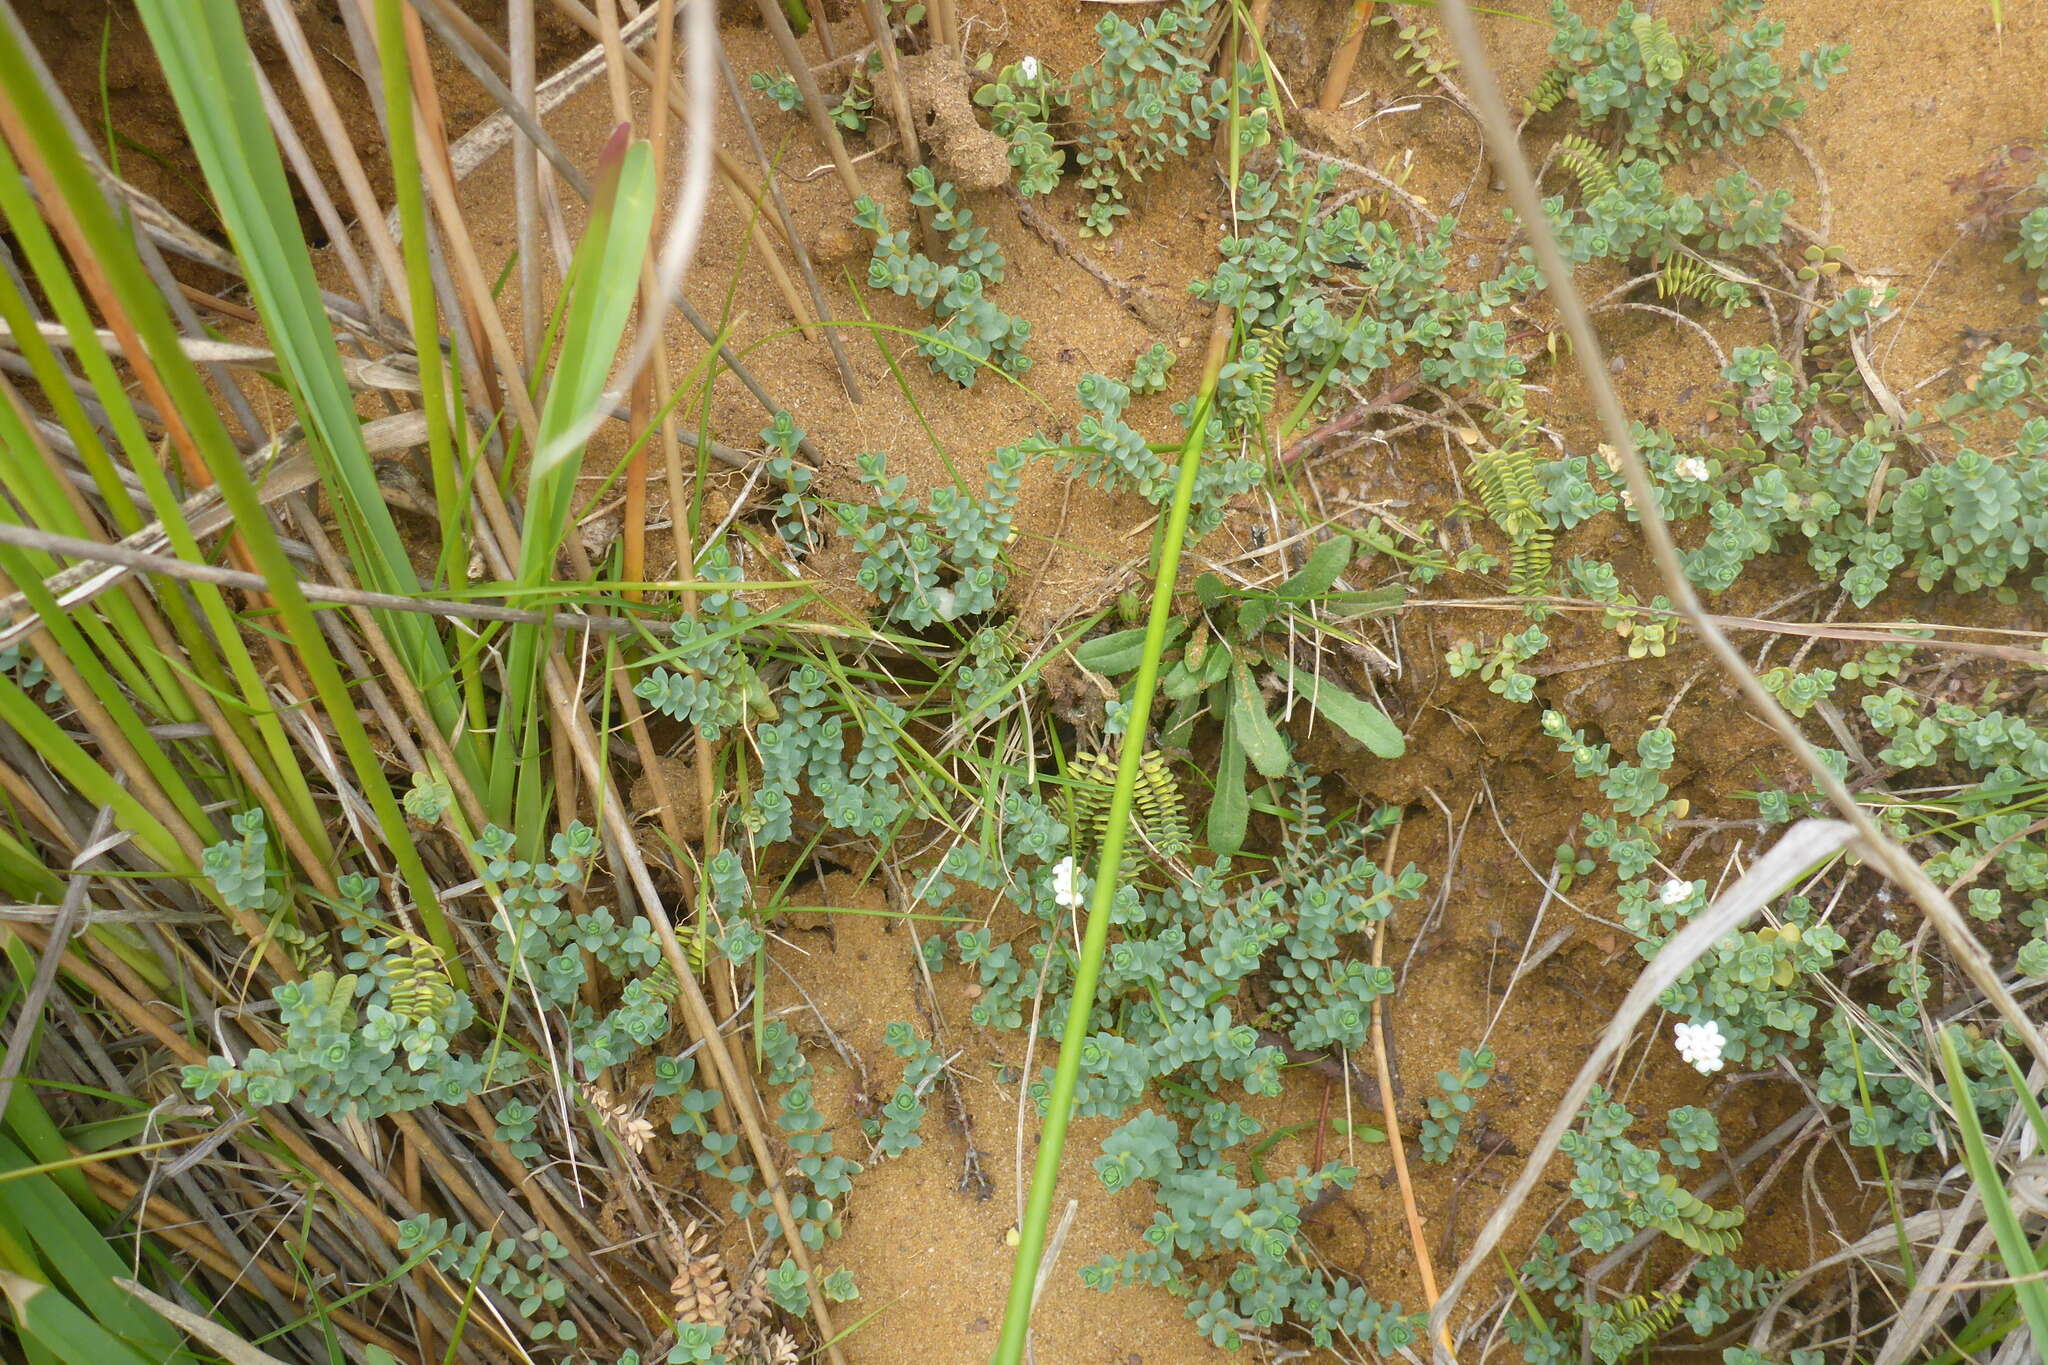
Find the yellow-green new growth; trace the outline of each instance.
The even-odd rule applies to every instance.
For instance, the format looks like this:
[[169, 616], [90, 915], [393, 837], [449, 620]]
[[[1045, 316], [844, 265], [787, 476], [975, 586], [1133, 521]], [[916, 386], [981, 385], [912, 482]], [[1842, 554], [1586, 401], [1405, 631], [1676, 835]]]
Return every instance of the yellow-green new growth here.
[[1474, 452], [1469, 468], [1489, 517], [1511, 539], [1511, 587], [1517, 595], [1535, 595], [1545, 590], [1550, 575], [1554, 538], [1541, 508], [1543, 494], [1535, 473], [1535, 460], [1528, 449], [1519, 447]]
[[1741, 1228], [1747, 1211], [1739, 1205], [1729, 1209], [1718, 1209], [1679, 1186], [1675, 1177], [1667, 1174], [1660, 1179], [1660, 1192], [1671, 1201], [1675, 1211], [1671, 1216], [1651, 1217], [1648, 1225], [1666, 1233], [1702, 1255], [1726, 1255], [1739, 1248], [1742, 1240]]
[[[1164, 754], [1156, 749], [1146, 749], [1140, 756], [1130, 826], [1139, 840], [1161, 858], [1176, 858], [1192, 846], [1184, 796]], [[1075, 835], [1091, 847], [1100, 848], [1106, 836], [1118, 760], [1102, 752], [1077, 753], [1069, 767]]]

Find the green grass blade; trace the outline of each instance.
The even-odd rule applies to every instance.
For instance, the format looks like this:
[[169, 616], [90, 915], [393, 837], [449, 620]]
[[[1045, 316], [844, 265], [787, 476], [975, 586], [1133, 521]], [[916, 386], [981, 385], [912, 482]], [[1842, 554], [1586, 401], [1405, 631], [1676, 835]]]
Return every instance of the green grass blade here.
[[[0, 1183], [0, 1217], [10, 1225], [9, 1231], [47, 1268], [52, 1286], [60, 1286], [79, 1311], [109, 1335], [145, 1351], [149, 1359], [164, 1360], [179, 1353], [179, 1340], [166, 1324], [120, 1292], [113, 1284], [114, 1278], [128, 1273], [128, 1266], [104, 1236], [46, 1175]], [[27, 1157], [12, 1141], [0, 1138], [0, 1169], [14, 1170], [30, 1164]]]
[[[1902, 1270], [1909, 1290], [1917, 1280], [1917, 1266], [1905, 1228], [1904, 1216], [1895, 1181], [1891, 1178], [1885, 1145], [1881, 1142], [1874, 1142], [1873, 1149], [1881, 1181], [1886, 1191], [1889, 1209], [1900, 1251]], [[1868, 1123], [1875, 1127], [1874, 1108], [1859, 1043], [1852, 1029], [1848, 1034], [1856, 1077], [1859, 1099]]]
[[1995, 1237], [2024, 1318], [2037, 1350], [2048, 1350], [2048, 1284], [2036, 1277], [2041, 1264], [2026, 1236], [2003, 1183], [2003, 1175], [1989, 1149], [1976, 1112], [1970, 1084], [1956, 1050], [1953, 1029], [1943, 1029], [1940, 1038], [1940, 1061], [1951, 1092], [1952, 1106], [1966, 1164]]
[[[655, 180], [651, 152], [645, 143], [621, 144], [624, 128], [607, 150], [604, 182], [564, 283], [569, 300], [563, 323], [562, 345], [544, 405], [530, 463], [518, 585], [527, 590], [549, 583], [567, 525], [585, 447], [574, 437], [598, 402], [617, 354], [634, 301], [654, 212]], [[520, 626], [508, 632], [505, 692], [497, 722], [487, 803], [531, 847], [544, 814], [539, 799], [543, 766], [530, 760], [537, 720], [535, 704], [545, 639], [538, 627]]]
[[[136, 255], [126, 222], [112, 211], [91, 169], [85, 165], [7, 25], [0, 25], [0, 87], [13, 107], [11, 135], [32, 146], [76, 226], [77, 250], [91, 257], [107, 309], [132, 330], [140, 353], [129, 361], [149, 366], [161, 388], [176, 443], [206, 464], [257, 572], [267, 580], [284, 631], [291, 640], [388, 844], [430, 938], [450, 961], [451, 976], [464, 983], [451, 930], [345, 681], [299, 587], [299, 580], [204, 382], [186, 356], [165, 303]], [[165, 67], [176, 66], [182, 32], [199, 29], [196, 13], [210, 33], [230, 25], [240, 34], [233, 0], [207, 0], [192, 13], [171, 14], [161, 0], [145, 0], [143, 16], [161, 38]], [[223, 96], [185, 73], [173, 83], [188, 121]], [[244, 41], [227, 64], [248, 81], [251, 59]], [[203, 557], [188, 535], [177, 551], [189, 557]], [[252, 695], [262, 696], [262, 682], [251, 677]], [[222, 628], [237, 630], [232, 614]]]
[[[195, 153], [219, 207], [288, 390], [322, 468], [323, 481], [346, 511], [343, 530], [353, 533], [359, 570], [379, 591], [402, 593], [418, 588], [404, 544], [376, 485], [375, 468], [364, 446], [355, 400], [346, 382], [278, 152], [268, 127], [238, 9], [232, 0], [141, 0], [138, 6]], [[401, 646], [427, 653], [425, 622], [390, 620], [386, 627]]]
[[1021, 1224], [995, 1365], [1020, 1365], [1028, 1336], [1035, 1284], [1043, 1251], [1081, 1064], [1082, 1042], [1087, 1036], [1120, 873], [1150, 710], [1156, 693], [1182, 550], [1185, 542], [1215, 384], [1213, 365], [1195, 404], [1180, 457], [1173, 500], [1159, 541], [1144, 652], [1133, 687], [1129, 726], [1123, 742], [1097, 867], [1089, 914], [1040, 1142], [1025, 1216]]
[[173, 835], [95, 756], [76, 742], [5, 674], [0, 674], [0, 724], [13, 728], [65, 783], [97, 806], [113, 807], [117, 823], [133, 836], [138, 846], [152, 859], [174, 874], [193, 877], [198, 871], [183, 856]]
[[[140, 484], [173, 552], [192, 561], [204, 558], [160, 457], [126, 398], [125, 381], [97, 336], [97, 321], [27, 190], [19, 164], [0, 140], [0, 210], [53, 315], [67, 328], [79, 373], [103, 399], [102, 407], [125, 464]], [[234, 614], [218, 588], [194, 582], [184, 592], [160, 594], [157, 605], [182, 647], [184, 665], [204, 688], [238, 700], [224, 715], [290, 808], [275, 814], [295, 824], [309, 847], [317, 851], [328, 848], [302, 764], [274, 711], [260, 670], [250, 656]], [[35, 322], [10, 274], [0, 271], [0, 313], [33, 365], [45, 401], [60, 415], [77, 404], [69, 384], [35, 329]], [[119, 530], [126, 535], [143, 525], [142, 514], [132, 504], [109, 453], [100, 447], [96, 430], [78, 407], [76, 421], [85, 425], [79, 452]], [[78, 164], [59, 160], [51, 169], [61, 184], [77, 177], [80, 193], [93, 183]]]
[[[364, 442], [355, 397], [346, 382], [282, 163], [265, 117], [253, 59], [233, 0], [143, 0], [139, 9], [228, 232], [330, 497], [357, 573], [372, 590], [409, 595], [420, 589], [406, 546], [379, 489], [375, 466]], [[445, 733], [456, 734], [461, 708], [447, 654], [432, 622], [416, 615], [381, 613], [379, 619]], [[468, 752], [467, 739], [457, 737], [457, 753]]]
[[151, 778], [201, 845], [216, 837], [200, 799], [192, 792], [181, 769], [150, 732], [149, 723], [106, 669], [98, 653], [86, 641], [81, 624], [99, 619], [91, 613], [66, 614], [42, 582], [41, 575], [22, 552], [0, 549], [0, 574], [16, 584], [40, 618], [50, 643], [77, 672], [96, 702], [140, 760]]
[[2048, 1150], [2048, 1114], [2044, 1111], [2016, 1060], [2001, 1043], [1999, 1047], [2001, 1058], [2038, 1142], [2044, 1150]]
[[124, 1344], [54, 1289], [22, 1275], [0, 1270], [0, 1290], [5, 1293], [20, 1332], [66, 1365], [150, 1365], [152, 1361]]
[[[460, 382], [451, 375], [441, 352], [438, 303], [434, 290], [424, 191], [416, 146], [409, 64], [405, 57], [400, 4], [381, 2], [376, 13], [381, 45], [392, 57], [382, 67], [383, 91], [393, 175], [393, 195], [399, 219], [406, 274], [406, 302], [420, 375], [421, 403], [427, 422], [429, 458], [441, 536], [441, 575], [457, 585], [466, 573], [469, 549], [463, 529], [470, 498], [467, 474], [459, 472], [455, 446], [457, 434], [450, 419]], [[473, 785], [481, 785], [481, 771], [466, 773]], [[459, 752], [467, 758], [474, 752], [467, 744]]]
[[212, 1350], [231, 1365], [282, 1365], [277, 1359], [212, 1321], [155, 1294], [132, 1279], [116, 1278], [115, 1285]]

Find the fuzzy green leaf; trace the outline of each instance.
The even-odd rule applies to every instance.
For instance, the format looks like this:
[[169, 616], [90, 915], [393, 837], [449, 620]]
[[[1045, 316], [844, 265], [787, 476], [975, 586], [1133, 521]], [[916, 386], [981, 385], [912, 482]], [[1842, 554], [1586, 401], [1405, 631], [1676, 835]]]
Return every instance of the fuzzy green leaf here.
[[1329, 591], [1350, 561], [1353, 544], [1348, 536], [1338, 535], [1326, 539], [1310, 553], [1302, 569], [1285, 581], [1276, 591], [1281, 598], [1300, 600], [1318, 597]]
[[1240, 660], [1231, 665], [1229, 727], [1236, 736], [1252, 766], [1262, 775], [1269, 778], [1281, 777], [1286, 771], [1290, 758], [1289, 746], [1267, 711], [1264, 698], [1248, 667]]
[[[1146, 631], [1140, 626], [1093, 638], [1076, 646], [1072, 652], [1076, 662], [1089, 671], [1107, 676], [1129, 672], [1137, 667], [1141, 659]], [[1169, 647], [1180, 631], [1176, 628], [1169, 632]]]
[[1225, 726], [1216, 776], [1216, 786], [1207, 821], [1207, 841], [1213, 852], [1224, 856], [1234, 855], [1241, 849], [1247, 829], [1249, 802], [1245, 786], [1245, 753], [1234, 726]]
[[1405, 739], [1399, 727], [1378, 707], [1333, 682], [1304, 673], [1276, 654], [1270, 660], [1296, 690], [1305, 694], [1319, 713], [1378, 757], [1392, 759], [1401, 757], [1405, 751]]

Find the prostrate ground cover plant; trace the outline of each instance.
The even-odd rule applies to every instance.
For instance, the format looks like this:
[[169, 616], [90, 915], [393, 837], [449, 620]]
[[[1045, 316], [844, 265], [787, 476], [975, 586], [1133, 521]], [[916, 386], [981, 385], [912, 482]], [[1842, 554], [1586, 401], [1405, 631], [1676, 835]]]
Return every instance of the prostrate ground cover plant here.
[[[665, 219], [667, 165], [713, 163], [703, 111], [633, 121], [627, 74], [715, 61], [713, 6], [588, 13], [620, 126], [587, 169], [520, 115], [516, 249], [487, 259], [469, 233], [426, 41], [514, 106], [534, 41], [384, 0], [342, 9], [390, 169], [387, 205], [330, 119], [294, 126], [264, 84], [287, 72], [310, 108], [334, 105], [295, 8], [143, 3], [142, 21], [203, 181], [212, 237], [121, 185], [121, 129], [79, 124], [0, 15], [0, 888], [14, 1022], [0, 1084], [0, 1330], [25, 1360], [533, 1360], [755, 1365], [858, 1359], [866, 1324], [924, 1306], [866, 1301], [850, 1260], [865, 1179], [945, 1155], [1000, 1109], [1038, 1142], [995, 1359], [1022, 1359], [1056, 1195], [1142, 1190], [1151, 1219], [1121, 1251], [1042, 1268], [1107, 1293], [1172, 1295], [1208, 1346], [1280, 1359], [1422, 1357], [1445, 1267], [1551, 1102], [1524, 1073], [1581, 1040], [1499, 1028], [1555, 903], [1589, 922], [1619, 983], [1707, 924], [1713, 940], [1666, 978], [1643, 1047], [1560, 1108], [1562, 1170], [1448, 1323], [1458, 1352], [1614, 1363], [1689, 1346], [1738, 1365], [1866, 1355], [1900, 1303], [1941, 1360], [2048, 1332], [2028, 1144], [2048, 1139], [2023, 1038], [1847, 856], [1824, 858], [1721, 933], [1724, 882], [1818, 798], [1762, 762], [1739, 803], [1702, 780], [1687, 691], [1730, 709], [1635, 546], [1642, 505], [1570, 401], [1529, 229], [1461, 196], [1454, 216], [1322, 149], [1255, 7], [1200, 0], [1090, 17], [1095, 56], [1060, 73], [957, 4], [862, 6], [869, 45], [831, 57], [825, 109], [798, 46], [746, 83], [764, 115], [809, 113], [869, 248], [826, 324], [876, 341], [919, 440], [919, 394], [1000, 391], [1034, 415], [921, 486], [908, 447], [822, 451], [730, 307], [685, 348], [661, 333], [692, 224]], [[1968, 916], [1995, 975], [2030, 1001], [2048, 972], [2047, 748], [2031, 627], [1957, 646], [1955, 622], [2031, 620], [2048, 588], [2048, 432], [2037, 328], [2000, 336], [1926, 398], [1883, 388], [1871, 344], [1907, 312], [1741, 161], [1847, 69], [1840, 47], [1788, 55], [1760, 0], [1725, 0], [1687, 29], [1626, 3], [1590, 18], [1557, 1], [1526, 127], [1546, 162], [1544, 217], [1604, 316], [1677, 319], [1721, 402], [1713, 427], [1634, 432], [1692, 584], [1727, 609], [1762, 579], [1823, 593], [1835, 608], [1760, 681]], [[1168, 186], [1218, 206], [1214, 261], [1182, 284], [1212, 332], [1092, 357], [1072, 396], [1031, 390], [1034, 298], [1004, 250], [1012, 210], [1070, 209], [1088, 249], [1159, 210]], [[1498, 916], [1484, 996], [1421, 1062], [1383, 1016], [1432, 1006], [1403, 981], [1468, 895], [1448, 795], [1495, 802], [1485, 746], [1534, 766], [1560, 843]], [[860, 1058], [811, 999], [789, 948], [833, 871], [883, 888], [918, 996]], [[971, 195], [900, 148], [911, 219], [890, 222], [838, 138], [899, 131], [898, 57], [953, 52], [970, 106], [1007, 145], [1012, 184]], [[1066, 476], [1103, 490], [1150, 539], [1048, 632], [1027, 617], [1032, 485]], [[1800, 1145], [1876, 1193], [1837, 1274], [1757, 1237]], [[1397, 5], [1365, 27], [1400, 84], [1474, 108], [1428, 19]], [[1394, 462], [1413, 498], [1338, 498], [1320, 462], [1348, 432]], [[1472, 731], [1412, 802], [1374, 798], [1377, 782], [1442, 715]], [[2044, 269], [2046, 177], [1979, 215], [2027, 271]], [[725, 177], [824, 299], [787, 204], [720, 160]], [[1409, 1237], [1423, 1299], [1376, 1280], [1340, 1213], [1376, 1245]], [[1576, 679], [1596, 669], [1658, 699], [1631, 712], [1597, 704]], [[1930, 1216], [1985, 1229], [1966, 1258], [1930, 1251]], [[772, 2], [761, 19], [790, 43], [828, 16]], [[545, 214], [532, 151], [585, 210]], [[333, 272], [316, 274], [301, 209], [331, 234]], [[1642, 1075], [1684, 1081], [1687, 1103], [1651, 1105]], [[629, 530], [614, 547], [589, 533], [613, 501]], [[913, 325], [853, 321], [890, 294]], [[1443, 866], [1414, 852], [1441, 812]], [[1795, 1112], [1762, 1132], [1757, 1092]], [[1106, 1134], [1064, 1150], [1071, 1118]]]
[[972, 211], [961, 208], [954, 188], [920, 166], [908, 174], [912, 207], [930, 212], [931, 225], [955, 260], [943, 266], [909, 247], [909, 229], [894, 228], [871, 198], [856, 203], [855, 222], [876, 238], [867, 278], [868, 286], [905, 296], [936, 317], [938, 324], [921, 332], [920, 351], [930, 359], [934, 371], [967, 388], [976, 384], [982, 363], [991, 363], [1008, 373], [1024, 373], [1032, 363], [1021, 347], [1030, 330], [1028, 321], [1007, 314], [985, 296], [985, 289], [1003, 282], [1007, 259], [985, 230], [974, 223]]

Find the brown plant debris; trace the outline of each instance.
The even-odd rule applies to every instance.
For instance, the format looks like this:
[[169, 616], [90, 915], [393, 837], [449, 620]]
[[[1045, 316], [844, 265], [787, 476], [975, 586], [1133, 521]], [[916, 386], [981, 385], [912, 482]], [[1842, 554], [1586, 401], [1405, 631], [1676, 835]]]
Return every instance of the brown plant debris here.
[[584, 1098], [598, 1114], [606, 1127], [618, 1141], [636, 1155], [640, 1154], [654, 1134], [653, 1123], [636, 1113], [604, 1087], [589, 1083], [583, 1087]]
[[903, 60], [902, 73], [913, 116], [920, 123], [920, 137], [930, 147], [947, 178], [963, 191], [989, 190], [1007, 184], [1010, 173], [1008, 141], [978, 123], [968, 89], [968, 74], [959, 52], [950, 46], [936, 46], [927, 53]]
[[734, 1296], [717, 1251], [711, 1247], [707, 1232], [693, 1220], [671, 1248], [679, 1269], [670, 1286], [673, 1301], [672, 1314], [676, 1321], [726, 1327], [729, 1335], [735, 1335], [733, 1318]]

